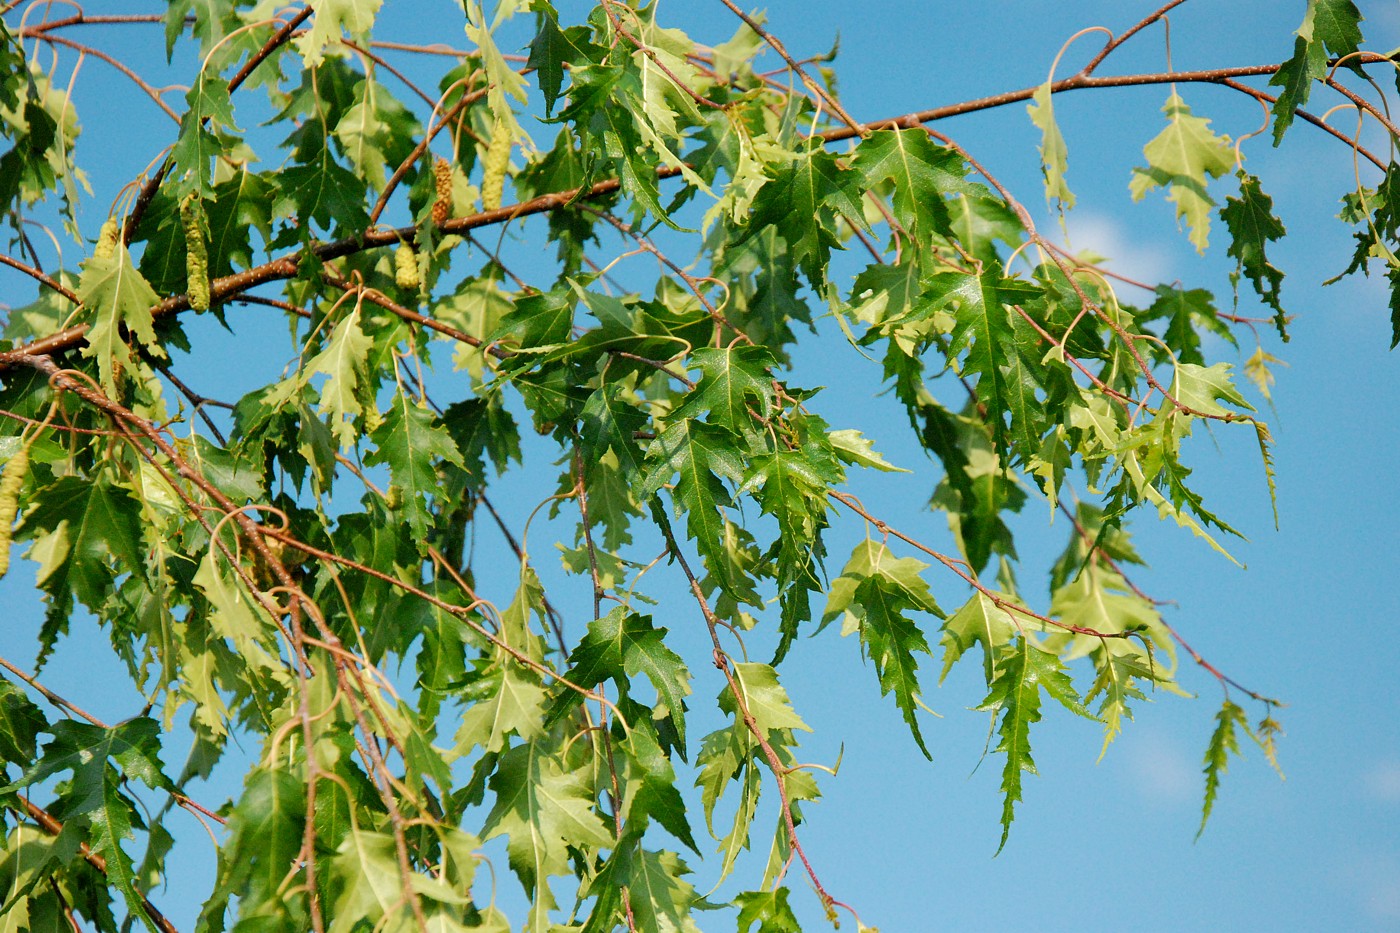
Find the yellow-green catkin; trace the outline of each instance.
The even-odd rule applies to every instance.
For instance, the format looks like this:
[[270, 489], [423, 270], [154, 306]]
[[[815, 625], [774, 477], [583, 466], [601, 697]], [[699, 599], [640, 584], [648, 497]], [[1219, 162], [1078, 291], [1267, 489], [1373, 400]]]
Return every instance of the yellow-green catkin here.
[[413, 247], [406, 243], [400, 243], [395, 252], [394, 259], [396, 284], [401, 288], [407, 290], [417, 290], [421, 283], [417, 255]]
[[9, 569], [13, 526], [18, 510], [19, 495], [28, 470], [29, 460], [29, 451], [27, 446], [21, 448], [5, 465], [0, 475], [0, 577], [4, 576]]
[[183, 199], [180, 205], [180, 214], [186, 245], [187, 293], [190, 309], [202, 311], [209, 309], [211, 299], [208, 268], [207, 244], [204, 236], [202, 204], [196, 194]]
[[115, 253], [116, 247], [120, 230], [117, 221], [109, 219], [102, 225], [94, 251], [94, 258], [101, 260], [110, 259]]
[[435, 225], [440, 226], [450, 218], [452, 213], [452, 171], [451, 164], [446, 160], [440, 157], [434, 160], [433, 172], [436, 197], [432, 209], [432, 220]]
[[509, 164], [512, 142], [509, 125], [506, 121], [498, 119], [495, 123], [483, 163], [483, 177], [481, 191], [483, 209], [491, 210], [501, 207], [505, 179]]

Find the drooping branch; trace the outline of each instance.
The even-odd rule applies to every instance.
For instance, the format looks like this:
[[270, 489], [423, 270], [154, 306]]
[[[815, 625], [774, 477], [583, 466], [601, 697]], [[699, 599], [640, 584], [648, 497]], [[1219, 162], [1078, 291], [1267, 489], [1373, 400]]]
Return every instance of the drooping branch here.
[[[58, 836], [63, 832], [64, 826], [59, 820], [24, 796], [20, 795], [19, 799], [27, 816], [49, 835]], [[149, 899], [144, 893], [137, 892], [144, 912], [154, 925], [163, 933], [180, 933], [177, 929]], [[79, 841], [78, 851], [86, 862], [105, 877], [107, 873], [106, 859], [91, 850], [87, 843]]]
[[[1279, 71], [1279, 64], [1246, 67], [1105, 77], [1077, 75], [1052, 84], [1052, 92], [1179, 82], [1215, 83], [1266, 101], [1275, 98], [1233, 80], [1238, 77], [1268, 75]], [[620, 178], [600, 180], [589, 187], [549, 193], [518, 203], [448, 220], [440, 227], [444, 233], [461, 233], [565, 208], [581, 200], [591, 200], [618, 192], [623, 187]], [[1033, 87], [970, 101], [823, 131], [814, 135], [827, 143], [849, 139], [875, 128], [908, 128], [1029, 99], [1038, 88]], [[228, 300], [258, 284], [295, 277], [300, 251], [210, 282], [213, 301]], [[363, 234], [311, 246], [311, 254], [321, 261], [344, 257], [369, 249], [418, 241], [415, 226], [367, 231]], [[27, 354], [43, 355], [70, 350], [83, 342], [89, 325], [76, 325], [19, 348]], [[142, 206], [153, 196], [169, 163], [157, 172], [142, 190], [123, 234], [129, 239]], [[1384, 169], [1382, 161], [1312, 114], [1297, 111], [1305, 121], [1322, 128]], [[188, 309], [188, 296], [178, 295], [165, 299], [151, 309], [156, 318]], [[1348, 95], [1389, 128], [1395, 126], [1371, 104], [1352, 94]], [[662, 166], [655, 171], [658, 179], [675, 178], [683, 173], [680, 167]], [[57, 288], [56, 283], [40, 278], [45, 285]], [[0, 372], [11, 365], [0, 359]], [[406, 173], [408, 161], [399, 169]]]

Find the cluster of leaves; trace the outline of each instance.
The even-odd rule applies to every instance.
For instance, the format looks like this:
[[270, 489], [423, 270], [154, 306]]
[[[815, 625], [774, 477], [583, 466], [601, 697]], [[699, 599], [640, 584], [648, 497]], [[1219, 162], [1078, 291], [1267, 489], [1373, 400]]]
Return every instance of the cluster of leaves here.
[[[529, 901], [526, 930], [698, 931], [694, 911], [732, 904], [741, 930], [797, 930], [785, 880], [800, 863], [828, 914], [837, 906], [800, 849], [799, 825], [820, 786], [796, 755], [803, 721], [779, 679], [795, 639], [840, 620], [926, 756], [921, 710], [935, 644], [942, 646], [940, 680], [972, 651], [1003, 760], [1003, 846], [1047, 700], [1103, 725], [1105, 750], [1150, 691], [1177, 691], [1174, 631], [1126, 573], [1140, 562], [1123, 520], [1144, 507], [1225, 551], [1232, 529], [1191, 486], [1185, 443], [1200, 424], [1244, 425], [1269, 459], [1269, 435], [1206, 340], [1253, 326], [1201, 289], [1162, 284], [1141, 307], [1122, 302], [1100, 269], [1043, 241], [1013, 196], [916, 116], [864, 125], [849, 120], [822, 72], [781, 83], [754, 68], [772, 42], [754, 18], [712, 48], [658, 22], [655, 7], [605, 0], [575, 23], [547, 0], [465, 3], [467, 44], [425, 106], [400, 100], [372, 35], [379, 0], [329, 0], [265, 21], [266, 4], [173, 0], [164, 19], [169, 47], [196, 42], [200, 61], [173, 144], [112, 208], [121, 232], [73, 269], [44, 274], [24, 229], [26, 215], [52, 201], [78, 237], [77, 115], [53, 72], [29, 65], [19, 42], [55, 42], [63, 23], [0, 24], [0, 193], [40, 297], [10, 312], [0, 355], [0, 455], [28, 465], [9, 485], [45, 603], [40, 668], [85, 609], [109, 638], [146, 707], [112, 727], [45, 691], [49, 714], [15, 684], [0, 680], [0, 755], [11, 772], [0, 798], [13, 817], [0, 870], [6, 922], [21, 930], [75, 915], [114, 931], [113, 891], [129, 917], [170, 933], [149, 899], [173, 841], [131, 781], [184, 807], [236, 740], [255, 752], [238, 798], [222, 806], [218, 876], [198, 928], [507, 930], [508, 920], [475, 880], [485, 842], [499, 836]], [[787, 376], [792, 350], [820, 307], [839, 325], [851, 357], [875, 360], [940, 476], [930, 504], [945, 513], [960, 554], [946, 555], [908, 537], [844, 491], [855, 470], [895, 470], [857, 428], [827, 425]], [[1135, 198], [1163, 189], [1201, 251], [1218, 213], [1237, 267], [1286, 339], [1282, 278], [1266, 249], [1285, 234], [1257, 177], [1239, 169], [1238, 148], [1172, 90], [1130, 188]], [[528, 549], [514, 547], [519, 580], [505, 609], [478, 594], [477, 528], [505, 523], [489, 497], [493, 480], [523, 461], [525, 419], [558, 459], [557, 512], [574, 520], [563, 563], [593, 587], [592, 607], [549, 602]], [[236, 335], [249, 302], [283, 309], [293, 340], [283, 376], [245, 391], [222, 421], [171, 371], [173, 351], [190, 349], [181, 312], [202, 304]], [[1348, 0], [1311, 0], [1293, 57], [1274, 71], [1276, 142], [1337, 55], [1364, 77], [1358, 13]], [[1052, 570], [1043, 611], [1020, 592], [1009, 517], [1034, 496], [1068, 516], [1069, 543]], [[1382, 259], [1400, 295], [1400, 169], [1386, 166], [1378, 185], [1348, 194], [1343, 217], [1362, 226], [1352, 271]], [[697, 894], [677, 846], [701, 857], [697, 816], [716, 841], [721, 882], [752, 845], [764, 786], [780, 806], [763, 874], [723, 900]], [[702, 652], [654, 621], [640, 577], [660, 560], [683, 578], [710, 640]], [[1272, 700], [1255, 726], [1228, 691], [1206, 759], [1206, 816], [1242, 730], [1273, 752]], [[1047, 195], [1069, 206], [1068, 148], [1055, 123], [1052, 95], [1089, 72], [1023, 93], [1042, 132]], [[472, 232], [505, 222], [554, 254], [522, 280]], [[646, 293], [619, 285], [602, 255], [616, 241], [660, 260]], [[713, 663], [723, 678], [707, 736], [689, 733], [692, 671]], [[838, 514], [868, 529], [842, 568], [828, 564], [826, 538]], [[240, 96], [262, 90], [274, 115], [264, 130], [240, 129]], [[194, 750], [178, 775], [161, 762], [161, 736], [186, 730]], [[1267, 394], [1269, 355], [1260, 346], [1247, 371]], [[774, 646], [768, 663], [750, 660], [745, 640]], [[523, 62], [500, 48], [531, 29]], [[857, 244], [871, 255], [864, 267], [835, 255]]]

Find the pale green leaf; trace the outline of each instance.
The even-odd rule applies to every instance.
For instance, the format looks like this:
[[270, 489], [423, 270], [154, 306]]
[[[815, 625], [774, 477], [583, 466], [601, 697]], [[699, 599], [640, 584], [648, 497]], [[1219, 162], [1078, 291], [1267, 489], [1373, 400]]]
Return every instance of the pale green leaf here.
[[1134, 169], [1129, 191], [1136, 201], [1157, 187], [1168, 188], [1168, 199], [1175, 203], [1177, 220], [1184, 220], [1189, 228], [1191, 241], [1202, 254], [1208, 243], [1211, 208], [1215, 204], [1206, 191], [1209, 181], [1234, 167], [1234, 151], [1228, 137], [1215, 134], [1209, 130], [1210, 120], [1194, 116], [1180, 96], [1173, 92], [1163, 108], [1168, 124], [1143, 150], [1149, 167]]

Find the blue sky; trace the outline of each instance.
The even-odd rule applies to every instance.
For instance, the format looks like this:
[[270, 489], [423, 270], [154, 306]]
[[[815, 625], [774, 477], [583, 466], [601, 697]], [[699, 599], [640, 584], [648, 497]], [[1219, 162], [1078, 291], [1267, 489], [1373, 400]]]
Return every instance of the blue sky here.
[[[839, 776], [822, 780], [823, 801], [808, 809], [804, 841], [829, 890], [884, 930], [1373, 930], [1400, 930], [1400, 705], [1393, 679], [1400, 651], [1389, 631], [1400, 608], [1394, 479], [1400, 448], [1386, 300], [1381, 283], [1355, 279], [1324, 289], [1318, 284], [1346, 266], [1351, 240], [1333, 216], [1352, 171], [1350, 150], [1307, 126], [1296, 125], [1279, 151], [1257, 137], [1243, 151], [1291, 233], [1272, 258], [1285, 270], [1284, 303], [1297, 316], [1287, 348], [1265, 334], [1265, 348], [1288, 361], [1274, 390], [1280, 527], [1276, 533], [1253, 436], [1223, 430], [1195, 437], [1189, 458], [1202, 491], [1250, 540], [1231, 549], [1249, 569], [1241, 572], [1180, 529], [1144, 515], [1131, 526], [1150, 568], [1137, 578], [1151, 594], [1178, 601], [1167, 617], [1209, 659], [1244, 683], [1285, 700], [1281, 782], [1252, 746], [1232, 764], [1208, 830], [1197, 843], [1203, 751], [1220, 694], [1212, 678], [1183, 662], [1181, 680], [1200, 700], [1166, 697], [1145, 705], [1099, 765], [1099, 728], [1051, 711], [1034, 736], [1039, 777], [1029, 777], [1009, 844], [997, 858], [1000, 760], [978, 763], [988, 734], [974, 671], [958, 671], [924, 699], [945, 718], [923, 722], [935, 761], [923, 760], [851, 642], [831, 631], [798, 644], [783, 680], [814, 733], [804, 740], [804, 759], [830, 763], [844, 750]], [[839, 31], [841, 92], [851, 113], [868, 120], [1039, 83], [1064, 39], [1086, 25], [1124, 29], [1154, 6], [1137, 3], [784, 2], [769, 5], [769, 23], [797, 58], [828, 49]], [[1166, 86], [1063, 94], [1055, 104], [1070, 150], [1069, 181], [1081, 203], [1066, 222], [1073, 244], [1109, 255], [1125, 274], [1229, 292], [1222, 238], [1203, 259], [1176, 230], [1169, 205], [1156, 193], [1133, 205], [1126, 190], [1130, 170], [1157, 129]], [[943, 518], [922, 508], [939, 474], [904, 436], [903, 416], [840, 336], [827, 326], [796, 362], [795, 384], [827, 387], [812, 404], [835, 427], [860, 426], [892, 461], [917, 472], [863, 477], [857, 490], [872, 510], [935, 546], [950, 546]], [[1172, 55], [1177, 69], [1277, 61], [1288, 55], [1304, 4], [1191, 1], [1172, 15]], [[88, 147], [141, 114], [143, 133], [129, 133], [99, 161], [80, 145], [96, 194], [84, 207], [82, 226], [91, 237], [118, 189], [173, 135], [173, 126], [90, 60], [75, 93]], [[1034, 127], [1019, 104], [939, 124], [1034, 209], [1044, 230], [1056, 228], [1043, 207]], [[101, 634], [79, 622], [45, 680], [112, 720], [136, 713]], [[0, 584], [0, 655], [29, 664], [40, 608], [22, 562]], [[175, 825], [188, 836], [167, 890], [153, 898], [188, 930], [211, 866], [208, 839], [187, 819]], [[382, 37], [461, 43], [460, 15], [447, 0], [390, 1], [382, 15]], [[1044, 605], [1043, 572], [1062, 546], [1066, 529], [1033, 501], [1016, 522], [1025, 592]], [[248, 364], [211, 328], [201, 328], [206, 349], [185, 365], [211, 396], [246, 392]], [[1182, 86], [1185, 101], [1233, 138], [1258, 128], [1259, 107], [1223, 88]], [[660, 16], [711, 45], [733, 33], [733, 18], [716, 2], [663, 2]], [[1165, 68], [1161, 26], [1143, 32], [1099, 70], [1102, 75]], [[533, 503], [550, 491], [549, 450], [530, 450], [544, 470], [504, 480], [497, 500]], [[157, 30], [88, 30], [83, 40], [138, 56], [159, 44]], [[1363, 2], [1372, 48], [1400, 46], [1400, 8]], [[274, 349], [251, 365], [272, 378], [289, 353], [284, 327], [267, 315], [248, 331]], [[532, 551], [565, 605], [583, 589], [554, 571], [546, 524], [532, 532]], [[711, 700], [721, 683], [698, 652], [692, 662], [697, 707]], [[679, 600], [657, 613], [661, 624], [699, 634], [700, 619]], [[841, 562], [862, 529], [838, 516], [830, 551]], [[822, 929], [814, 899], [797, 875], [790, 879], [809, 929]], [[21, 305], [33, 297], [28, 283], [0, 276], [0, 301]], [[1101, 39], [1087, 35], [1064, 59], [1062, 74], [1086, 60]], [[945, 608], [963, 601], [957, 580], [930, 576]], [[199, 799], [216, 803], [237, 788], [228, 774]], [[701, 915], [704, 929], [728, 929], [732, 920]], [[703, 891], [714, 871], [691, 860]], [[1241, 313], [1259, 313], [1246, 294]], [[113, 684], [94, 700], [93, 683]]]

